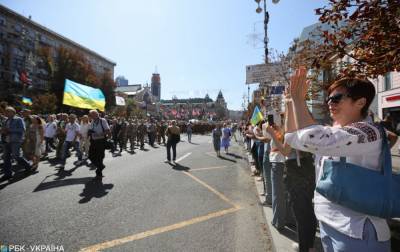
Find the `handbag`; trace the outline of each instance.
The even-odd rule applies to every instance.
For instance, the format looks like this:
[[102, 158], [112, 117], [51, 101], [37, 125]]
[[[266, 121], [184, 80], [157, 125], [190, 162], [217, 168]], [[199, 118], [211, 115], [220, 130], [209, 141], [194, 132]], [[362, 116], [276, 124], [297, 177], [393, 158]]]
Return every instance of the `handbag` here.
[[113, 149], [114, 144], [112, 140], [110, 139], [104, 138], [104, 145], [106, 150], [110, 150]]
[[400, 174], [392, 174], [392, 161], [387, 139], [385, 132], [379, 125], [382, 137], [382, 145], [380, 157], [380, 161], [381, 166], [379, 171], [367, 169], [358, 165], [346, 163], [346, 157], [340, 157], [340, 161], [325, 160], [323, 167], [323, 173], [319, 181], [317, 182], [316, 191], [329, 200], [333, 202], [358, 212], [383, 218], [391, 218], [400, 217]]

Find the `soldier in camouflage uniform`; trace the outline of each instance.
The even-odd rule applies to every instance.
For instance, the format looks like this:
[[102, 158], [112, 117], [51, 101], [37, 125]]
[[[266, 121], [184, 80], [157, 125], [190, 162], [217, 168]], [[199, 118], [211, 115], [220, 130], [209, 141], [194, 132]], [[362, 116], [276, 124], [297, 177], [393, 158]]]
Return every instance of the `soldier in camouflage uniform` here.
[[61, 158], [62, 151], [64, 143], [66, 136], [65, 127], [68, 122], [68, 115], [64, 113], [60, 115], [60, 120], [57, 124], [56, 136], [58, 140], [58, 142], [56, 150], [56, 156], [57, 158]]
[[119, 133], [119, 137], [118, 137], [121, 150], [124, 149], [126, 150], [127, 138], [127, 120], [126, 122], [125, 118], [120, 118], [120, 122], [119, 122], [121, 126]]
[[134, 149], [137, 133], [137, 123], [135, 119], [135, 121], [131, 119], [130, 118], [127, 128], [127, 137], [129, 141], [130, 145], [130, 149], [133, 153], [135, 148]]
[[164, 146], [166, 143], [165, 133], [168, 127], [167, 123], [163, 121], [162, 120], [160, 124], [161, 128], [160, 131], [160, 135], [163, 141]]
[[140, 148], [143, 149], [144, 149], [144, 140], [145, 136], [147, 133], [147, 128], [144, 122], [144, 120], [141, 120], [139, 125], [138, 126], [137, 134], [138, 142], [140, 142]]
[[156, 130], [157, 138], [156, 136], [157, 140], [157, 142], [160, 146], [161, 142], [161, 123], [157, 121], [156, 124]]

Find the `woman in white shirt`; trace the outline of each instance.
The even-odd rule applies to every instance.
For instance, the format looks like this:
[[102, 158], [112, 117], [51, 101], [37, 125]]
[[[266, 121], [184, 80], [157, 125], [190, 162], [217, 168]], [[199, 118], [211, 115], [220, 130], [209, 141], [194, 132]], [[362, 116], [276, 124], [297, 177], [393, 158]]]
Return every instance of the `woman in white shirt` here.
[[[369, 107], [375, 95], [375, 89], [371, 81], [358, 79], [344, 79], [334, 82], [328, 90], [328, 97], [327, 102], [330, 114], [334, 122], [334, 126], [317, 125], [310, 114], [306, 104], [306, 96], [309, 84], [306, 80], [306, 69], [301, 67], [291, 79], [290, 91], [293, 113], [289, 110], [288, 120], [295, 122], [292, 127], [285, 136], [286, 141], [294, 148], [313, 153], [316, 155], [315, 163], [317, 184], [321, 177], [323, 165], [326, 159], [337, 160], [341, 157], [346, 157], [346, 162], [362, 166], [368, 169], [378, 170], [380, 166], [379, 162], [381, 150], [382, 138], [379, 128], [375, 125], [364, 121]], [[334, 203], [315, 191], [314, 197], [315, 213], [319, 223], [322, 243], [325, 251], [390, 251], [390, 232], [385, 219], [364, 214]]]
[[[271, 167], [271, 174], [272, 200], [272, 208], [273, 212], [272, 225], [280, 232], [284, 230], [286, 222], [286, 210], [285, 189], [283, 180], [285, 165], [285, 157], [280, 151], [277, 146], [277, 142], [272, 138], [270, 142], [270, 147], [269, 160]], [[274, 123], [271, 127], [277, 137], [278, 141], [283, 141], [283, 129], [281, 126], [281, 120], [277, 118]], [[270, 134], [266, 133], [263, 129], [263, 133], [266, 137], [271, 138]], [[264, 130], [268, 123], [263, 125]]]
[[81, 118], [80, 129], [80, 138], [81, 136], [80, 143], [81, 152], [82, 154], [84, 159], [86, 159], [88, 156], [90, 144], [90, 140], [88, 136], [89, 126], [90, 128], [89, 119], [87, 115], [85, 115]]

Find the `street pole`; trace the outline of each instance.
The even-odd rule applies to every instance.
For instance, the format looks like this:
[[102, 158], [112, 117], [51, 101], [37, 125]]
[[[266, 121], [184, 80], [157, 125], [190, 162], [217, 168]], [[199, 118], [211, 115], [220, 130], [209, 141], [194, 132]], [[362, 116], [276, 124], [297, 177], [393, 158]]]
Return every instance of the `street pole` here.
[[266, 1], [268, 0], [264, 0], [264, 33], [265, 31], [264, 38], [265, 56], [265, 62], [267, 65], [268, 61], [268, 56], [269, 52], [268, 47], [268, 28], [269, 18], [269, 14], [266, 8]]
[[[254, 1], [258, 4], [258, 8], [256, 10], [257, 13], [261, 13], [263, 11], [264, 13], [264, 47], [265, 59], [264, 61], [266, 66], [266, 68], [269, 61], [268, 54], [269, 56], [268, 41], [269, 43], [268, 34], [269, 12], [267, 10], [267, 0], [256, 0]], [[266, 89], [266, 97], [267, 95], [269, 102], [270, 100], [269, 89], [267, 83], [269, 82], [263, 82], [264, 86]], [[273, 0], [271, 1], [275, 4], [279, 2], [279, 0]], [[260, 1], [263, 1], [263, 9], [260, 6]]]

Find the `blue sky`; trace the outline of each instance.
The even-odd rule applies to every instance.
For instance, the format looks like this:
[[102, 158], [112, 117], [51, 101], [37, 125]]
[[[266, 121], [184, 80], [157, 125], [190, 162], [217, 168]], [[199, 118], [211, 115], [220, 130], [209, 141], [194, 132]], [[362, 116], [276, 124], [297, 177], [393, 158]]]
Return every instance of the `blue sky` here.
[[[262, 40], [254, 47], [249, 35], [255, 33], [263, 37], [263, 15], [255, 12], [257, 5], [254, 0], [202, 0], [196, 1], [178, 0], [10, 0], [0, 0], [0, 3], [25, 16], [31, 15], [33, 20], [93, 50], [117, 63], [114, 76], [123, 75], [128, 79], [130, 84], [149, 83], [156, 66], [161, 76], [161, 91], [162, 99], [170, 99], [175, 93], [179, 98], [204, 97], [207, 92], [213, 100], [217, 97], [218, 91], [222, 91], [230, 109], [240, 110], [243, 100], [243, 95], [248, 93], [245, 83], [245, 65], [263, 63], [263, 45]], [[272, 4], [272, 0], [267, 0], [268, 9], [270, 13], [269, 34], [269, 47], [285, 52], [294, 38], [299, 36], [303, 28], [316, 22], [318, 18], [313, 10], [326, 4], [326, 0], [282, 0], [277, 4]], [[252, 89], [257, 87], [253, 84]]]

